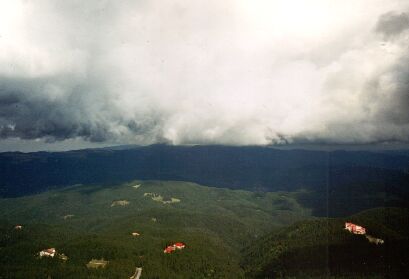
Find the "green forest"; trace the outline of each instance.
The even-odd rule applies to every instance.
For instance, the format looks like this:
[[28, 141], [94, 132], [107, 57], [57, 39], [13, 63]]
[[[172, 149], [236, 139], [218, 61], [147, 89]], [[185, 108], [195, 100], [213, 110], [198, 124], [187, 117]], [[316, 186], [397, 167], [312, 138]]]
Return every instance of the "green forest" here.
[[[133, 181], [125, 184], [108, 186], [90, 185], [77, 185], [36, 195], [0, 200], [0, 278], [129, 278], [134, 272], [136, 267], [142, 267], [142, 278], [308, 278], [380, 278], [386, 272], [393, 278], [401, 278], [408, 263], [408, 211], [396, 208], [370, 210], [345, 218], [330, 219], [314, 217], [311, 210], [302, 206], [298, 201], [301, 192], [255, 192], [208, 187], [186, 182], [170, 181]], [[385, 240], [385, 245], [376, 245], [368, 242], [364, 236], [356, 236], [344, 230], [343, 225], [346, 220], [356, 222], [367, 227], [369, 233]], [[52, 247], [69, 258], [65, 261], [56, 256], [52, 258], [39, 257], [39, 251]], [[186, 243], [186, 248], [170, 254], [163, 254], [164, 247], [176, 242]], [[103, 259], [109, 262], [105, 268], [91, 269], [85, 265], [92, 259]], [[15, 229], [15, 225], [21, 225], [22, 229]], [[132, 236], [132, 232], [137, 232], [140, 236]]]

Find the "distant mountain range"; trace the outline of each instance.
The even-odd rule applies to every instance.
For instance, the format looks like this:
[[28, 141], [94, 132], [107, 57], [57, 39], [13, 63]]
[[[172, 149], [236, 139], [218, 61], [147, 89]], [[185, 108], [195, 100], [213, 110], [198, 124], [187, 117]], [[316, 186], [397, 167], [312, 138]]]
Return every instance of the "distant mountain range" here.
[[174, 180], [189, 181], [213, 186], [262, 192], [267, 191], [296, 191], [303, 190], [299, 195], [299, 200], [313, 209], [316, 215], [324, 215], [336, 216], [345, 215], [376, 206], [409, 206], [409, 151], [374, 152], [358, 151], [339, 151], [281, 150], [268, 147], [248, 146], [244, 147], [224, 146], [183, 146], [153, 145], [144, 147], [132, 146], [60, 152], [42, 152], [28, 153], [10, 152], [0, 153], [0, 197], [14, 197], [37, 193], [53, 188], [77, 184], [114, 184], [136, 179]]

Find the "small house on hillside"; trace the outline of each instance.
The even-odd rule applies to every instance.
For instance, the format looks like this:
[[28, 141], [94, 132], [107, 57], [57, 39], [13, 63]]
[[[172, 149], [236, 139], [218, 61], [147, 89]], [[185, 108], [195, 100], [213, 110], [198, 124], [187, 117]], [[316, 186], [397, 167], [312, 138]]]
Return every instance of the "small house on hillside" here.
[[40, 258], [45, 257], [52, 257], [52, 258], [54, 257], [56, 253], [56, 249], [54, 248], [50, 248], [43, 250], [39, 252], [39, 254]]
[[85, 265], [89, 268], [105, 268], [108, 263], [109, 262], [103, 259], [97, 260], [98, 259], [93, 259], [87, 264]]
[[17, 225], [13, 228], [16, 230], [21, 230], [22, 228], [22, 226], [21, 225]]
[[166, 254], [169, 254], [175, 251], [177, 249], [173, 246], [167, 246], [164, 250], [165, 255]]
[[174, 251], [183, 249], [185, 248], [185, 244], [180, 242], [178, 242], [168, 246], [164, 249], [164, 253], [167, 254], [173, 253]]
[[140, 233], [136, 232], [132, 232], [132, 236], [140, 236]]
[[345, 229], [354, 234], [357, 234], [362, 235], [366, 234], [366, 229], [364, 227], [348, 222], [346, 222], [345, 225]]
[[377, 245], [381, 245], [384, 244], [384, 240], [379, 238], [374, 237], [369, 235], [366, 235], [366, 237], [370, 243], [373, 243]]
[[185, 248], [185, 244], [180, 242], [178, 242], [174, 244], [174, 246], [175, 248], [180, 250], [181, 249]]
[[130, 204], [130, 202], [126, 200], [116, 200], [112, 202], [111, 207], [118, 206], [126, 206]]
[[58, 255], [58, 258], [64, 261], [67, 261], [68, 259], [68, 258], [65, 254], [62, 254]]

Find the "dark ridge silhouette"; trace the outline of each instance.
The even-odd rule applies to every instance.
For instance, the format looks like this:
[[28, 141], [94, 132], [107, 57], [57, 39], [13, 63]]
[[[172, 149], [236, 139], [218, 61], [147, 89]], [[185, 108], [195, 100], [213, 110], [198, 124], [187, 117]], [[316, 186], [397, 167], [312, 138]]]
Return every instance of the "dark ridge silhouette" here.
[[302, 189], [306, 190], [299, 198], [306, 205], [314, 209], [315, 214], [320, 216], [331, 215], [350, 214], [370, 207], [390, 205], [407, 206], [409, 181], [409, 158], [406, 152], [381, 153], [358, 151], [338, 151], [280, 150], [268, 147], [248, 146], [244, 147], [224, 146], [183, 146], [153, 145], [144, 147], [90, 149], [64, 152], [43, 152], [27, 153], [9, 152], [0, 154], [0, 197], [14, 197], [37, 193], [53, 188], [76, 184], [101, 184], [105, 185], [124, 182], [134, 179], [173, 180], [189, 181], [211, 186], [258, 191], [294, 191]]

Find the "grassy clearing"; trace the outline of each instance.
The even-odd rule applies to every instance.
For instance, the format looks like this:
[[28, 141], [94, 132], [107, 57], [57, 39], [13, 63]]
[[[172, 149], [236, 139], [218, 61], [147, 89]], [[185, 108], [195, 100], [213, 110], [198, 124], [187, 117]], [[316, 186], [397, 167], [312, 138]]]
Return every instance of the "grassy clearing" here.
[[162, 195], [155, 193], [144, 193], [144, 197], [150, 197], [153, 201], [160, 202], [164, 204], [166, 204], [179, 203], [181, 200], [177, 198], [171, 197], [167, 197], [165, 199]]

